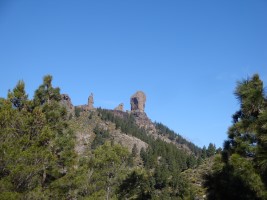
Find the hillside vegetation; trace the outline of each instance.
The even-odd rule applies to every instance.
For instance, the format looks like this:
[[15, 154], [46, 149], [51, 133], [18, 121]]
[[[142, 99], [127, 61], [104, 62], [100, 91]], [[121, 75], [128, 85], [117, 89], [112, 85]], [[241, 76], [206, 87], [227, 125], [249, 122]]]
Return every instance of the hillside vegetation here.
[[[20, 80], [13, 90], [8, 92], [7, 98], [0, 98], [0, 199], [138, 199], [194, 199], [194, 193], [187, 179], [182, 176], [181, 172], [188, 169], [197, 167], [201, 159], [201, 149], [183, 139], [162, 124], [155, 125], [159, 135], [168, 137], [171, 142], [164, 141], [161, 137], [157, 137], [138, 125], [134, 116], [124, 111], [121, 118], [112, 111], [101, 109], [96, 109], [89, 111], [75, 110], [75, 115], [69, 113], [65, 106], [61, 102], [60, 89], [52, 86], [52, 76], [45, 76], [43, 82], [35, 92], [33, 99], [29, 99], [25, 89], [25, 83]], [[180, 141], [186, 148], [176, 146]]]
[[110, 110], [93, 107], [93, 95], [90, 95], [89, 104], [75, 107], [71, 105], [70, 99], [67, 94], [62, 95], [59, 88], [52, 87], [52, 75], [44, 76], [43, 82], [36, 90], [32, 99], [28, 98], [23, 81], [19, 81], [13, 90], [9, 91], [6, 98], [0, 98], [0, 199], [6, 200], [19, 199], [66, 199], [70, 200], [83, 199], [91, 200], [130, 199], [196, 199], [221, 200], [226, 199], [263, 200], [267, 198], [267, 100], [262, 82], [257, 74], [240, 82], [236, 86], [235, 94], [240, 103], [240, 109], [233, 116], [233, 124], [228, 131], [228, 138], [225, 142], [223, 149], [217, 149], [211, 142], [208, 147], [199, 148], [161, 123], [151, 121], [144, 111], [146, 95], [140, 91], [132, 96], [131, 102], [134, 109], [129, 112], [123, 112], [123, 106], [118, 107], [119, 110]]

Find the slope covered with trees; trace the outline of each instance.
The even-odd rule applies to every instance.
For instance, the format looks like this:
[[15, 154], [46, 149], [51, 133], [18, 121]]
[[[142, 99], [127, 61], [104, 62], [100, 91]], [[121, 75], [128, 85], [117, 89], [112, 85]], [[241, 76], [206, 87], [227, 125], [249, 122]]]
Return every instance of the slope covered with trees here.
[[[13, 90], [9, 91], [6, 98], [0, 98], [0, 199], [124, 199], [206, 199], [239, 199], [267, 199], [267, 99], [264, 91], [263, 84], [258, 75], [237, 83], [235, 94], [240, 103], [240, 109], [233, 116], [233, 124], [228, 131], [228, 138], [225, 142], [223, 149], [216, 150], [215, 144], [210, 143], [207, 147], [199, 148], [160, 123], [155, 123], [159, 136], [163, 136], [172, 142], [166, 142], [160, 137], [156, 137], [137, 125], [134, 116], [129, 113], [123, 113], [121, 118], [112, 111], [98, 108], [90, 112], [76, 109], [76, 113], [71, 117], [61, 102], [60, 89], [52, 86], [52, 76], [44, 76], [43, 82], [35, 91], [33, 99], [28, 98], [23, 81], [19, 81]], [[134, 144], [130, 150], [125, 143], [121, 143], [114, 139], [117, 134], [122, 138], [130, 138], [143, 143], [143, 149]], [[75, 148], [78, 144], [82, 144], [82, 140], [78, 141], [77, 137], [88, 134], [86, 130], [92, 130], [88, 136], [88, 142], [83, 144], [87, 148], [83, 148], [82, 153], [78, 153]], [[186, 145], [186, 149], [180, 148], [177, 144]], [[203, 174], [205, 179], [203, 189]], [[106, 128], [111, 125], [113, 129]], [[81, 122], [80, 126], [74, 125]], [[77, 131], [75, 127], [81, 127]]]
[[[174, 145], [152, 137], [143, 129], [138, 127], [130, 114], [126, 114], [124, 119], [114, 116], [112, 112], [102, 109], [97, 109], [87, 116], [80, 111], [76, 110], [75, 116], [70, 117], [65, 107], [60, 103], [61, 99], [60, 89], [52, 86], [52, 75], [44, 76], [43, 82], [36, 90], [33, 99], [29, 99], [25, 89], [24, 81], [19, 81], [15, 88], [8, 92], [7, 98], [0, 98], [0, 199], [131, 199], [186, 199], [194, 197], [194, 193], [186, 179], [180, 173], [186, 169], [197, 167], [199, 155], [198, 153], [190, 154]], [[114, 143], [108, 129], [104, 130], [100, 127], [89, 124], [94, 120], [93, 116], [97, 116], [100, 121], [95, 123], [114, 124], [116, 129], [132, 137], [138, 138], [149, 146], [139, 151], [135, 144], [130, 152], [125, 146]], [[85, 145], [90, 145], [83, 154], [77, 154], [74, 147], [77, 143], [76, 132], [73, 123], [79, 122], [79, 118], [84, 119], [85, 115], [89, 121], [84, 121], [83, 127], [93, 128], [92, 141]], [[164, 134], [173, 134], [167, 128]]]
[[176, 133], [163, 124], [158, 122], [155, 122], [155, 126], [159, 133], [159, 134], [164, 136], [178, 144], [183, 145], [188, 148], [191, 149], [189, 150], [195, 154], [195, 156], [201, 156], [202, 152], [202, 149], [197, 146], [191, 142], [188, 141], [179, 134]]

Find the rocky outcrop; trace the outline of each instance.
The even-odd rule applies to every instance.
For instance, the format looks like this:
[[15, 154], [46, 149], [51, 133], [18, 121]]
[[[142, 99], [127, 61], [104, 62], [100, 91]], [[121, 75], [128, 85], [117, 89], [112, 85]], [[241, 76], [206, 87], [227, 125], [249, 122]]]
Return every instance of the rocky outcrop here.
[[75, 106], [77, 107], [77, 108], [82, 110], [83, 111], [87, 111], [94, 110], [94, 99], [93, 94], [92, 92], [88, 98], [88, 104]]
[[115, 106], [114, 110], [119, 111], [124, 111], [124, 104], [122, 103], [120, 104], [116, 107]]
[[133, 95], [132, 95], [130, 100], [131, 106], [131, 112], [128, 114], [131, 114], [134, 118], [136, 123], [140, 128], [144, 128], [148, 133], [152, 135], [157, 136], [157, 131], [154, 124], [152, 122], [148, 117], [144, 111], [145, 107], [146, 100], [146, 96], [144, 92], [140, 91], [138, 91]]
[[94, 109], [94, 100], [93, 93], [91, 93], [91, 94], [88, 98], [88, 110], [90, 110]]
[[68, 112], [69, 113], [73, 114], [74, 112], [74, 107], [71, 101], [71, 99], [68, 94], [61, 94], [61, 104], [66, 107], [66, 108]]
[[134, 118], [136, 123], [140, 128], [144, 128], [147, 132], [153, 135], [157, 136], [157, 131], [155, 126], [153, 122], [150, 120], [146, 114], [147, 113], [141, 112], [135, 112], [131, 113]]
[[138, 112], [144, 112], [146, 100], [146, 95], [141, 91], [137, 91], [133, 96], [132, 94], [130, 101], [131, 107], [131, 111]]
[[118, 131], [113, 131], [110, 133], [114, 142], [118, 144], [120, 144], [125, 147], [128, 148], [129, 152], [131, 152], [135, 144], [137, 148], [137, 154], [139, 154], [142, 148], [147, 149], [148, 145], [148, 144], [141, 140], [137, 138], [130, 135], [128, 135], [117, 130]]

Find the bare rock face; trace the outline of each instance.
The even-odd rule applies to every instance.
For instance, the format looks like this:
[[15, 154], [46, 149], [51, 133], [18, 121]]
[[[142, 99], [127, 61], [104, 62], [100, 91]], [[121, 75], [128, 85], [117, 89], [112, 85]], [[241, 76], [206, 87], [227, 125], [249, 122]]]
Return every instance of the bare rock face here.
[[128, 148], [129, 152], [131, 152], [134, 146], [135, 145], [136, 145], [138, 153], [139, 154], [142, 148], [147, 149], [148, 145], [148, 144], [141, 140], [137, 138], [126, 134], [119, 131], [110, 131], [111, 136], [113, 137], [113, 141], [118, 144], [120, 144], [125, 147]]
[[113, 109], [119, 111], [124, 111], [124, 104], [122, 103], [120, 104], [115, 108]]
[[136, 124], [141, 128], [144, 128], [148, 133], [153, 135], [157, 135], [157, 133], [155, 125], [153, 123], [148, 117], [145, 112], [136, 112], [132, 113], [132, 114], [135, 119]]
[[81, 105], [75, 106], [80, 109], [84, 112], [92, 110], [94, 110], [94, 99], [93, 94], [92, 92], [88, 98], [88, 103], [83, 105]]
[[146, 99], [146, 95], [141, 91], [137, 91], [133, 96], [132, 94], [130, 101], [131, 107], [131, 111], [133, 111], [144, 112]]
[[66, 108], [69, 113], [73, 113], [74, 111], [74, 107], [71, 101], [71, 99], [68, 94], [61, 94], [61, 104], [66, 107]]
[[94, 104], [94, 100], [93, 93], [91, 93], [91, 94], [88, 98], [88, 108], [86, 109], [90, 110], [94, 109], [94, 105], [92, 104]]

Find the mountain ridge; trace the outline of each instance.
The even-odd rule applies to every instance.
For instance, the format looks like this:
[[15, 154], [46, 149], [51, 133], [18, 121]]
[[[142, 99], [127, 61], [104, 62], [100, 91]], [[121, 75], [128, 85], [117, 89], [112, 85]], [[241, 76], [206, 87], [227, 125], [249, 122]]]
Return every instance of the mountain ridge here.
[[[124, 111], [124, 104], [122, 103], [113, 109], [104, 109], [112, 113], [118, 117], [123, 118], [128, 115], [132, 115], [134, 117], [136, 125], [140, 128], [144, 128], [148, 134], [150, 134], [156, 139], [158, 138], [168, 143], [176, 144], [177, 148], [186, 150], [188, 153], [193, 152], [196, 156], [200, 156], [201, 152], [201, 149], [191, 142], [186, 140], [180, 135], [176, 133], [161, 123], [152, 122], [145, 112], [146, 97], [145, 93], [141, 91], [137, 91], [136, 93], [132, 95], [130, 99], [131, 111]], [[94, 101], [92, 92], [88, 98], [88, 104], [73, 106], [71, 99], [68, 94], [61, 94], [62, 98], [61, 103], [64, 105], [71, 116], [78, 116], [80, 112], [92, 112], [98, 109], [94, 107]]]
[[8, 97], [0, 99], [0, 117], [1, 121], [0, 144], [0, 199], [104, 199], [153, 199], [187, 199], [195, 196], [194, 192], [187, 179], [181, 173], [191, 168], [196, 168], [201, 163], [202, 157], [201, 149], [186, 140], [162, 124], [151, 121], [145, 112], [146, 95], [139, 91], [130, 98], [131, 111], [123, 111], [119, 109], [111, 110], [94, 107], [93, 94], [88, 99], [88, 104], [80, 106], [74, 106], [69, 95], [60, 93], [60, 88], [52, 86], [52, 76], [48, 75], [43, 78], [43, 82], [35, 92], [33, 99], [28, 99], [23, 81], [19, 81], [16, 87], [8, 93]]

